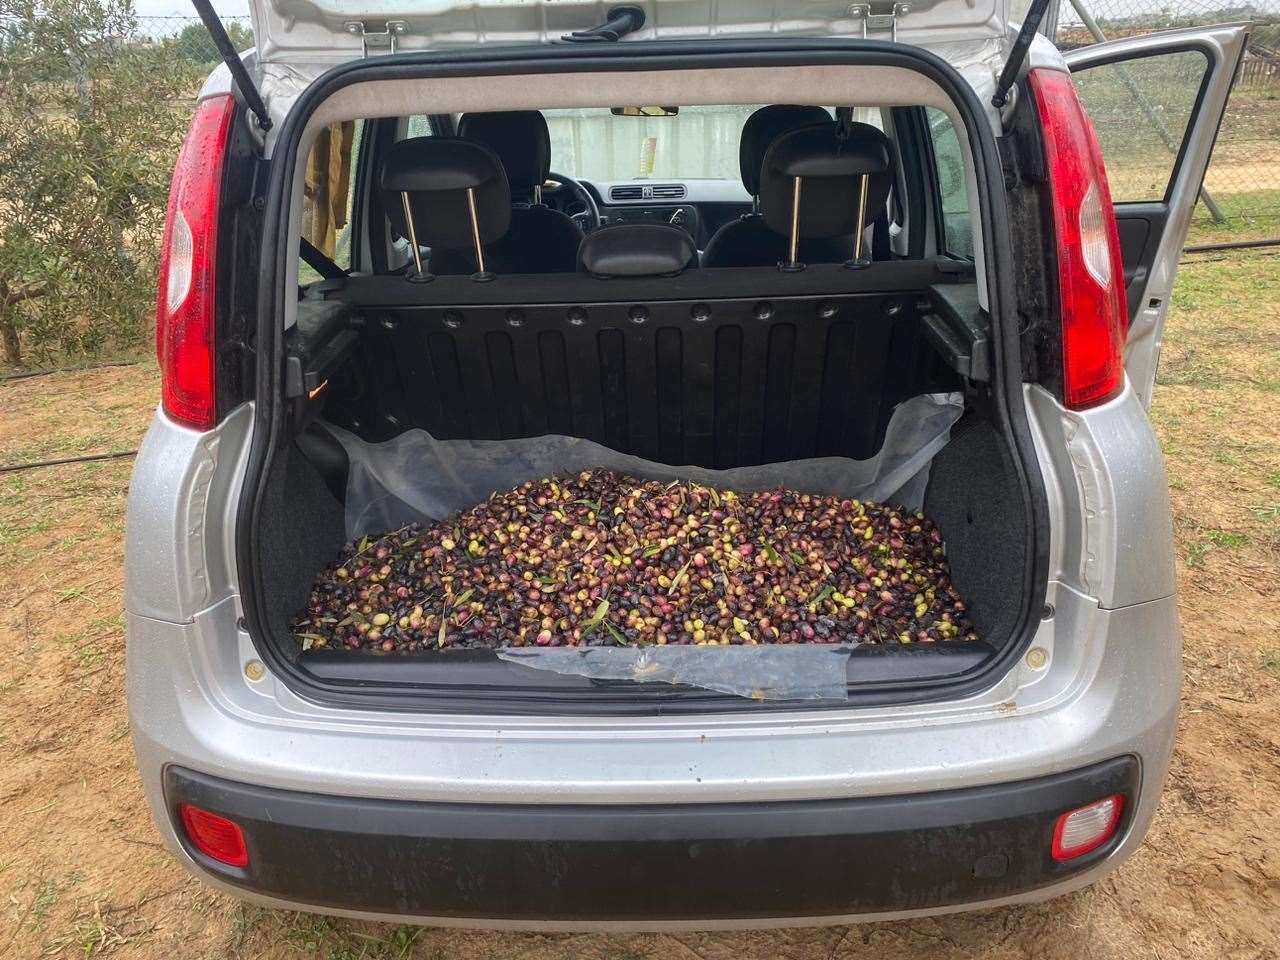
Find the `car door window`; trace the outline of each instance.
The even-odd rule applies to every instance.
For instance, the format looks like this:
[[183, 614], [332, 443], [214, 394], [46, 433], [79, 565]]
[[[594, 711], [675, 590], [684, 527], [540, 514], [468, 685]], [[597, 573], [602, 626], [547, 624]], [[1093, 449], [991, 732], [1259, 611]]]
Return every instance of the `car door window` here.
[[397, 139], [406, 139], [415, 137], [432, 136], [436, 134], [430, 116], [426, 115], [412, 115], [406, 118], [403, 128]]
[[[346, 121], [329, 126], [320, 131], [309, 153], [305, 175], [302, 211], [302, 236], [324, 255], [344, 269], [351, 269], [351, 215], [352, 211], [354, 159], [358, 154], [365, 121]], [[303, 263], [300, 267], [300, 281], [306, 283], [319, 277]]]
[[974, 254], [971, 216], [964, 170], [964, 158], [956, 131], [949, 117], [943, 112], [934, 108], [926, 108], [926, 114], [932, 145], [935, 177], [943, 236], [942, 245], [945, 252], [957, 257], [972, 258]]
[[1093, 66], [1074, 75], [1079, 96], [1094, 125], [1106, 164], [1112, 196], [1115, 203], [1165, 201], [1209, 66], [1208, 58], [1200, 50], [1185, 50], [1154, 57]]

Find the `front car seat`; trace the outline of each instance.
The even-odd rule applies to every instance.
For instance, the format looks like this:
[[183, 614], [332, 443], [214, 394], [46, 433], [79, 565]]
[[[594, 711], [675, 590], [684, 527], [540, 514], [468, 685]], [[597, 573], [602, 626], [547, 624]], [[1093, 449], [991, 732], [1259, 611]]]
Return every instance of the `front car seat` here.
[[[884, 209], [892, 187], [891, 145], [884, 133], [869, 124], [853, 123], [842, 131], [835, 122], [830, 121], [793, 130], [776, 139], [765, 154], [760, 175], [760, 208], [763, 221], [778, 238], [779, 264], [788, 262], [788, 269], [802, 269], [804, 263], [832, 263], [830, 259], [806, 259], [805, 242], [842, 240], [862, 231], [864, 238], [876, 211]], [[798, 239], [796, 259], [789, 257], [789, 239], [793, 229]], [[866, 188], [865, 219], [859, 223], [863, 184]]]
[[[823, 107], [775, 104], [758, 109], [747, 118], [740, 136], [739, 157], [741, 181], [754, 201], [752, 213], [723, 225], [709, 240], [702, 256], [702, 267], [772, 266], [785, 256], [786, 240], [768, 227], [759, 212], [760, 174], [765, 153], [775, 140], [792, 130], [820, 123], [831, 123], [831, 116]], [[803, 261], [814, 263], [841, 263], [852, 255], [852, 238], [804, 238], [801, 245], [800, 256]]]
[[485, 144], [497, 154], [505, 169], [513, 201], [510, 226], [505, 236], [487, 251], [498, 273], [570, 272], [577, 268], [579, 246], [584, 236], [575, 222], [566, 215], [541, 204], [540, 191], [550, 169], [550, 135], [545, 117], [539, 111], [508, 111], [503, 112], [463, 114], [458, 127], [459, 136]]
[[507, 232], [510, 221], [510, 193], [500, 160], [486, 145], [458, 138], [420, 137], [399, 141], [390, 148], [383, 161], [380, 179], [383, 201], [392, 228], [401, 238], [416, 240], [418, 247], [430, 247], [429, 268], [432, 274], [449, 275], [471, 274], [478, 279], [487, 279], [500, 269], [489, 253]]

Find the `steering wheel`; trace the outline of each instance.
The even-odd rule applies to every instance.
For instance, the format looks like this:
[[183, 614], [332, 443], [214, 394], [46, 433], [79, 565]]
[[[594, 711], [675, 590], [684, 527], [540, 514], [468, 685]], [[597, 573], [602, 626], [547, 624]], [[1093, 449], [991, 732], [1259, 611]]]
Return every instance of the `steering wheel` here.
[[554, 172], [547, 173], [546, 180], [559, 185], [556, 192], [562, 189], [566, 189], [572, 193], [574, 197], [585, 209], [569, 216], [581, 227], [585, 234], [601, 226], [601, 216], [599, 207], [591, 191], [586, 188], [582, 183], [572, 177]]

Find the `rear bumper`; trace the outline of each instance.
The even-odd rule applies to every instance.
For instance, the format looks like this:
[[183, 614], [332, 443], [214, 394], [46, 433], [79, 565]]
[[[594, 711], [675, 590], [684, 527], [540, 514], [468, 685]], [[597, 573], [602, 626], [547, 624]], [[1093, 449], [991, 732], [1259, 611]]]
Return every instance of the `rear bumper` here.
[[[390, 915], [488, 921], [632, 922], [779, 919], [939, 909], [981, 903], [1063, 883], [1111, 856], [1130, 826], [1140, 787], [1139, 760], [1126, 756], [1054, 776], [967, 789], [883, 797], [748, 804], [568, 805], [430, 803], [329, 796], [240, 784], [170, 765], [164, 775], [166, 805], [185, 852], [200, 869], [243, 891], [306, 906]], [[1055, 819], [1065, 811], [1117, 792], [1125, 797], [1124, 817], [1112, 841], [1072, 862], [1058, 863], [1049, 853]], [[184, 801], [233, 818], [243, 827], [251, 860], [246, 870], [219, 865], [192, 848], [182, 835], [175, 810]]]
[[[340, 711], [302, 701], [270, 675], [249, 681], [243, 667], [256, 654], [229, 604], [219, 604], [190, 624], [171, 624], [129, 615], [129, 721], [144, 787], [163, 840], [187, 867], [213, 886], [264, 905], [391, 920], [524, 929], [704, 929], [850, 922], [1040, 900], [1084, 886], [1107, 874], [1138, 847], [1155, 811], [1176, 728], [1179, 657], [1177, 612], [1172, 599], [1103, 612], [1059, 585], [1050, 596], [1055, 609], [1034, 642], [1052, 654], [1045, 670], [1017, 669], [979, 698], [936, 705], [734, 715], [578, 718], [457, 716]], [[1118, 757], [1136, 757], [1142, 779], [1116, 844], [1065, 870], [1027, 859], [986, 865], [1002, 876], [971, 876], [979, 856], [1017, 831], [1010, 785], [1070, 780]], [[280, 834], [270, 841], [306, 867], [298, 877], [216, 872], [185, 848], [172, 814], [180, 797], [168, 781], [180, 770], [212, 772], [248, 792], [247, 806], [221, 806], [220, 794], [201, 795], [214, 810], [293, 825], [299, 822], [263, 802], [280, 798], [342, 807], [345, 836]], [[598, 885], [603, 900], [591, 919], [556, 918], [541, 896], [591, 904]], [[484, 847], [485, 831], [433, 828], [439, 817], [473, 824], [496, 810], [500, 845]], [[412, 829], [376, 827], [363, 810], [411, 812]], [[472, 905], [424, 900], [436, 889], [476, 885]], [[521, 832], [571, 812], [557, 842]], [[580, 832], [605, 816], [613, 846], [598, 847]], [[883, 814], [895, 854], [862, 835]], [[516, 894], [515, 865], [543, 870], [547, 894], [525, 875]], [[990, 795], [996, 808], [956, 814], [964, 798]], [[717, 887], [730, 891], [724, 912], [694, 894]], [[1042, 834], [1016, 849], [1042, 857], [1049, 844]], [[1029, 810], [1069, 809], [1066, 793]], [[640, 857], [637, 837], [660, 843]], [[450, 840], [445, 846], [415, 846], [424, 837]], [[732, 826], [720, 827], [720, 811], [734, 814]], [[382, 834], [419, 839], [385, 843]]]

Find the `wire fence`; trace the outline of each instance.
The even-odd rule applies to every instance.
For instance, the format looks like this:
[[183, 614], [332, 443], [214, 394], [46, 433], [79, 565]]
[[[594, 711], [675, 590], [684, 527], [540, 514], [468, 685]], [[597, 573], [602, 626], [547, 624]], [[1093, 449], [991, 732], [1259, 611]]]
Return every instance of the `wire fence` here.
[[[1237, 83], [1229, 102], [1195, 214], [1189, 244], [1250, 242], [1262, 239], [1280, 240], [1280, 0], [1266, 0], [1234, 6], [1208, 0], [1060, 0], [1055, 41], [1063, 50], [1169, 29], [1237, 21], [1252, 21], [1253, 29]], [[1147, 199], [1139, 196], [1124, 197], [1126, 189], [1140, 189], [1171, 167], [1181, 139], [1181, 126], [1194, 104], [1183, 95], [1196, 86], [1185, 81], [1204, 67], [1193, 57], [1172, 56], [1161, 66], [1131, 65], [1124, 74], [1124, 95], [1113, 99], [1110, 110], [1091, 111], [1105, 149], [1117, 199]]]
[[[134, 36], [143, 42], [169, 50], [193, 63], [207, 65], [211, 70], [222, 61], [205, 27], [197, 16], [168, 15], [163, 16], [137, 16]], [[252, 48], [254, 43], [251, 20], [248, 16], [220, 16], [235, 49], [243, 51]]]

